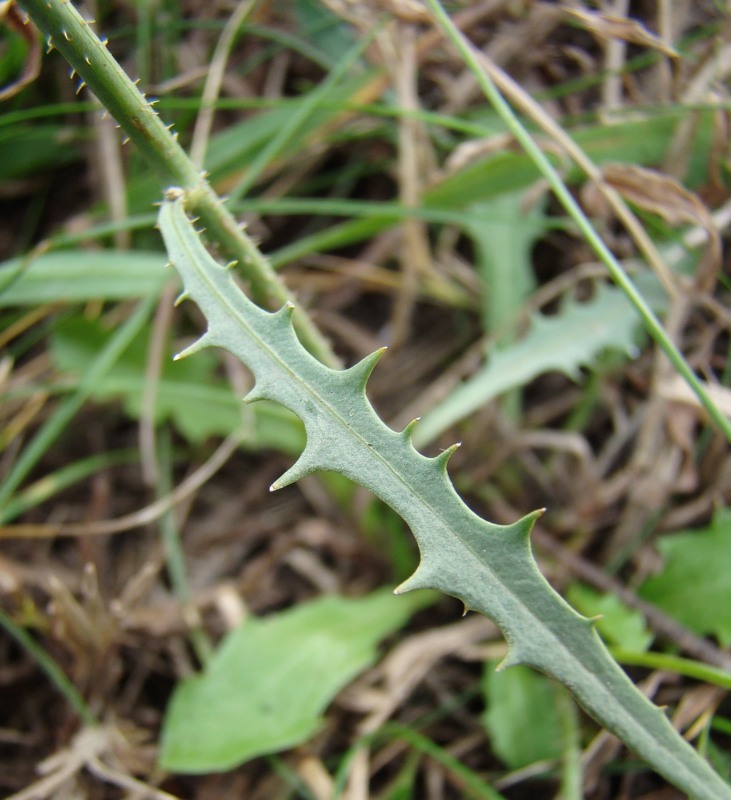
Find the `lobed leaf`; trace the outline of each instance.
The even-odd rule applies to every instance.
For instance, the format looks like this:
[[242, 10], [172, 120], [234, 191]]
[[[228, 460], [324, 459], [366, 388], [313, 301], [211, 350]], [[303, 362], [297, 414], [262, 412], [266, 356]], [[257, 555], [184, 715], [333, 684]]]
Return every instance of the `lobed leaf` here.
[[[447, 429], [504, 392], [524, 385], [547, 371], [559, 371], [575, 379], [579, 376], [581, 367], [593, 365], [600, 354], [608, 349], [632, 354], [641, 320], [622, 291], [611, 286], [599, 284], [591, 301], [566, 301], [559, 313], [549, 317], [537, 313], [532, 316], [530, 329], [519, 341], [490, 352], [486, 363], [425, 415], [415, 437], [417, 444], [422, 445], [430, 442]], [[645, 274], [637, 281], [644, 295], [655, 308], [662, 303], [659, 284], [653, 275]]]
[[375, 352], [351, 368], [338, 372], [321, 364], [301, 346], [291, 325], [292, 306], [271, 314], [252, 304], [238, 288], [230, 271], [216, 263], [205, 250], [183, 207], [184, 192], [171, 188], [160, 210], [159, 224], [171, 260], [180, 273], [185, 287], [182, 298], [193, 298], [209, 322], [207, 332], [183, 356], [208, 346], [224, 347], [250, 367], [257, 381], [247, 400], [267, 399], [283, 404], [303, 420], [307, 436], [304, 452], [291, 468], [271, 487], [276, 490], [318, 469], [340, 472], [376, 494], [403, 517], [416, 537], [422, 559], [415, 573], [397, 589], [397, 594], [419, 588], [435, 588], [461, 599], [466, 607], [480, 612], [497, 622], [510, 647], [502, 666], [524, 664], [537, 668], [566, 685], [587, 711], [668, 779], [699, 800], [731, 799], [731, 789], [674, 730], [664, 714], [639, 692], [606, 650], [590, 621], [577, 613], [547, 584], [530, 553], [529, 533], [538, 511], [506, 527], [490, 523], [469, 510], [454, 490], [445, 468], [453, 448], [432, 459], [422, 456], [412, 445], [413, 422], [402, 432], [391, 431], [377, 416], [364, 393], [368, 377], [384, 351]]

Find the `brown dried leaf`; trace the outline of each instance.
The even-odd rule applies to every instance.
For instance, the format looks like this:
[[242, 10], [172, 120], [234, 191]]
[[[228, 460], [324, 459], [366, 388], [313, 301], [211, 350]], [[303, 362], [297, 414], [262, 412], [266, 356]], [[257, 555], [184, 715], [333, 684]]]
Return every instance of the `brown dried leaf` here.
[[671, 225], [688, 224], [698, 225], [706, 230], [709, 244], [706, 263], [699, 272], [700, 283], [708, 290], [714, 274], [721, 262], [721, 242], [719, 233], [709, 210], [696, 194], [687, 189], [674, 179], [662, 173], [635, 165], [609, 164], [602, 167], [602, 174], [606, 184], [636, 206], [659, 216]]
[[597, 37], [605, 39], [615, 38], [656, 50], [671, 58], [679, 58], [678, 52], [666, 42], [648, 30], [640, 21], [608, 13], [594, 12], [564, 7], [563, 12]]
[[27, 85], [35, 80], [40, 71], [41, 52], [39, 39], [31, 25], [27, 22], [13, 0], [3, 0], [0, 4], [0, 20], [5, 22], [8, 28], [20, 34], [26, 41], [29, 48], [23, 69], [18, 78], [0, 89], [0, 101], [8, 99], [16, 94]]
[[605, 182], [626, 199], [639, 207], [658, 215], [672, 225], [685, 223], [698, 224], [707, 227], [710, 222], [710, 215], [705, 206], [695, 194], [686, 189], [676, 180], [660, 172], [634, 165], [622, 164], [608, 164], [601, 169]]

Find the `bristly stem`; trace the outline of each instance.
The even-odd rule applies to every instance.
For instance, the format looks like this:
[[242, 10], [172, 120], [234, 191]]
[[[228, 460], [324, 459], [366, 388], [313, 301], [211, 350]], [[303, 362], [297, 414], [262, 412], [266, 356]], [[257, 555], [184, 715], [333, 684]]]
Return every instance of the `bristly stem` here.
[[[20, 4], [47, 40], [48, 50], [57, 49], [72, 67], [71, 75], [79, 78], [78, 92], [86, 85], [123, 129], [128, 140], [135, 144], [168, 185], [185, 188], [189, 211], [199, 217], [211, 240], [216, 242], [229, 258], [239, 263], [242, 273], [248, 281], [253, 298], [264, 307], [274, 310], [294, 300], [266, 258], [229, 212], [207, 181], [205, 174], [198, 170], [177, 141], [177, 135], [166, 126], [155, 111], [153, 105], [129, 78], [93, 30], [89, 21], [85, 20], [68, 0], [20, 0]], [[311, 352], [329, 366], [338, 366], [338, 361], [328, 343], [305, 312], [298, 309], [295, 315], [296, 328], [301, 339]]]

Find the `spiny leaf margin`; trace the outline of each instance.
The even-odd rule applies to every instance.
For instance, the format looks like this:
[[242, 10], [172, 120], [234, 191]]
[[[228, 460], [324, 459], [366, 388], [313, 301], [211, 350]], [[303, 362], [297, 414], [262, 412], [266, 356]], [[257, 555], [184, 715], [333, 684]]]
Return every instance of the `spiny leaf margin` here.
[[281, 403], [302, 419], [307, 435], [305, 450], [293, 466], [271, 487], [275, 490], [317, 470], [338, 471], [373, 492], [398, 512], [412, 528], [422, 559], [415, 573], [397, 589], [397, 593], [419, 588], [435, 588], [463, 600], [465, 608], [479, 611], [497, 623], [510, 646], [502, 667], [520, 663], [537, 668], [566, 685], [589, 713], [674, 784], [699, 800], [731, 800], [731, 789], [674, 730], [663, 713], [639, 693], [602, 644], [590, 620], [576, 613], [550, 586], [539, 571], [530, 551], [529, 535], [538, 511], [506, 527], [487, 522], [469, 510], [455, 491], [445, 469], [452, 448], [434, 459], [420, 455], [411, 443], [413, 423], [400, 433], [389, 429], [376, 414], [365, 394], [367, 379], [384, 351], [377, 351], [349, 369], [340, 371], [322, 365], [300, 345], [291, 323], [293, 308], [290, 304], [273, 313], [260, 309], [241, 292], [229, 270], [212, 260], [184, 211], [185, 192], [170, 188], [160, 209], [159, 224], [170, 258], [183, 280], [184, 290], [179, 299], [194, 299], [209, 323], [206, 333], [180, 357], [211, 345], [227, 349], [250, 368], [257, 383], [245, 400], [266, 399]]

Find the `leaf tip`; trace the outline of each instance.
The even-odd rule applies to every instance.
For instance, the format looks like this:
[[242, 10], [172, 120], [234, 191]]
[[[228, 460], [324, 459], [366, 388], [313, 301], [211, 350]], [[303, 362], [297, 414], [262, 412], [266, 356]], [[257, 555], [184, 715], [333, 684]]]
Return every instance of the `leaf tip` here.
[[184, 197], [185, 192], [182, 188], [178, 187], [170, 187], [164, 191], [164, 199], [169, 202], [173, 202], [178, 200]]

